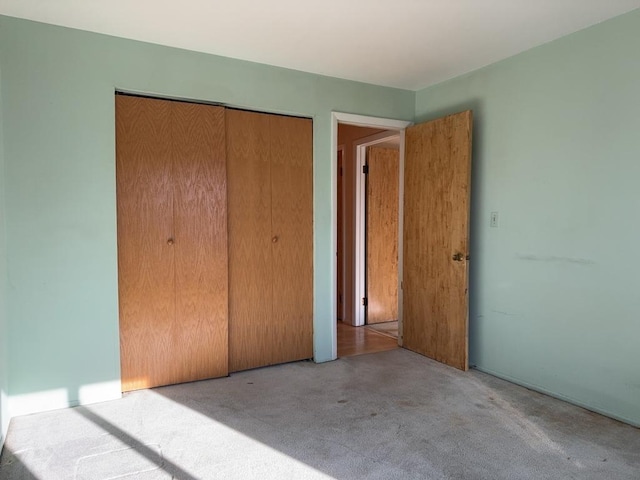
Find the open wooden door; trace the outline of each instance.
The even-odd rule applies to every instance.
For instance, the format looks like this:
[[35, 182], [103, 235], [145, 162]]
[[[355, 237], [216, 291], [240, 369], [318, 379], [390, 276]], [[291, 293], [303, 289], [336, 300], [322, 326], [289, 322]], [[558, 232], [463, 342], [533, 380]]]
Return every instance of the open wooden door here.
[[342, 320], [344, 316], [344, 304], [343, 300], [344, 294], [344, 216], [343, 211], [344, 207], [343, 196], [343, 150], [341, 147], [337, 152], [337, 232], [337, 266], [336, 271], [337, 299], [336, 306], [337, 310], [336, 315], [338, 320]]
[[467, 111], [407, 128], [405, 146], [403, 253], [403, 347], [462, 370], [468, 370], [468, 271], [472, 112]]
[[395, 148], [373, 147], [368, 148], [367, 162], [368, 166], [366, 211], [367, 221], [366, 233], [367, 277], [367, 325], [398, 320], [398, 204], [399, 150]]

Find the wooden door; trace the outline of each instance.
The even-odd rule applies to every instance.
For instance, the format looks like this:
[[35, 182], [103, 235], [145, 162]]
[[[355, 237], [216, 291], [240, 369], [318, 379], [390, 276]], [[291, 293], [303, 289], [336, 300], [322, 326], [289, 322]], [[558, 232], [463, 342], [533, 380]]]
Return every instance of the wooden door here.
[[367, 178], [367, 198], [366, 202], [367, 226], [367, 268], [367, 325], [398, 320], [398, 198], [399, 176], [399, 150], [391, 148], [369, 147], [367, 154], [368, 171]]
[[172, 101], [117, 95], [116, 100], [116, 163], [121, 369], [123, 391], [210, 378], [227, 374], [227, 312], [226, 183], [223, 110], [217, 107], [198, 105], [187, 105]]
[[271, 191], [270, 186], [271, 164], [268, 152], [270, 141], [270, 130], [269, 117], [264, 114], [235, 110], [226, 110], [227, 139], [229, 259], [229, 368], [231, 372], [258, 366], [270, 348], [266, 331], [273, 313], [272, 304], [273, 275], [271, 255]]
[[468, 249], [472, 115], [470, 110], [461, 113], [410, 127], [406, 130], [404, 188], [403, 309], [403, 346], [431, 358], [463, 370], [468, 369]]
[[344, 288], [344, 215], [343, 211], [344, 207], [343, 194], [343, 149], [337, 150], [337, 231], [336, 254], [337, 259], [336, 278], [336, 307], [337, 309], [336, 314], [338, 321], [343, 319], [344, 304], [343, 300]]
[[263, 359], [271, 364], [313, 358], [313, 199], [312, 176], [312, 123], [311, 119], [271, 115], [270, 120], [271, 147], [270, 152], [271, 166], [272, 219], [273, 317], [267, 334], [270, 339], [271, 351]]
[[165, 362], [171, 341], [171, 334], [175, 320], [175, 261], [174, 250], [166, 241], [173, 236], [173, 193], [171, 127], [171, 102], [116, 95], [116, 157], [118, 260], [121, 365], [122, 389], [127, 391], [153, 385], [165, 376], [167, 369], [174, 368]]
[[172, 361], [174, 373], [167, 377], [167, 383], [176, 383], [228, 375], [228, 283], [227, 192], [225, 118], [224, 108], [199, 104], [172, 102], [174, 128], [172, 133], [174, 192], [174, 240], [176, 304], [176, 318], [172, 334]]
[[230, 372], [312, 357], [312, 264], [313, 258], [312, 229], [312, 135], [311, 120], [227, 109], [228, 196], [229, 202], [229, 337]]

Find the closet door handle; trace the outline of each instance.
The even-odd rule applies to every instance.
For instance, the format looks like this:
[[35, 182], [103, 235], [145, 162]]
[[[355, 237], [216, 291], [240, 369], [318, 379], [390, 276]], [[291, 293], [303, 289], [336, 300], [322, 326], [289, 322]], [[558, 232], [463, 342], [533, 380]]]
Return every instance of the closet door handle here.
[[173, 238], [169, 238], [167, 241], [167, 245], [172, 246], [174, 244], [174, 240]]
[[272, 243], [277, 243], [278, 241], [278, 236], [273, 236], [272, 239]]

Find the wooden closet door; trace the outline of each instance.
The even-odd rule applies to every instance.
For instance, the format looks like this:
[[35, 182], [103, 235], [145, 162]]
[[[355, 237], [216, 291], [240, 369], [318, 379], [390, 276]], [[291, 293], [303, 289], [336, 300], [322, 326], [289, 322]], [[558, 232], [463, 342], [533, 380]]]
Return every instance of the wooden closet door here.
[[265, 358], [270, 358], [272, 336], [268, 334], [272, 315], [273, 284], [271, 220], [271, 189], [270, 185], [271, 165], [269, 153], [270, 133], [269, 115], [236, 110], [226, 110], [227, 142], [229, 257], [229, 371], [238, 371], [265, 365]]
[[166, 359], [172, 348], [172, 333], [175, 317], [174, 248], [166, 243], [173, 234], [173, 197], [171, 123], [171, 101], [117, 95], [116, 100], [116, 154], [118, 254], [121, 367], [122, 391], [144, 388], [163, 382], [168, 366]]
[[226, 185], [224, 137], [224, 112], [221, 108], [130, 96], [116, 96], [116, 123], [119, 286], [122, 385], [124, 391], [203, 379], [227, 374], [227, 356]]
[[312, 167], [312, 121], [308, 119], [272, 115], [270, 132], [272, 141], [270, 151], [271, 165], [272, 216], [273, 290], [273, 315], [270, 327], [265, 333], [269, 336], [271, 345], [270, 355], [264, 359], [272, 363], [281, 363], [313, 357], [313, 231], [312, 214], [313, 210]]
[[367, 161], [368, 165], [367, 186], [367, 292], [367, 325], [398, 320], [398, 199], [399, 177], [399, 150], [391, 148], [369, 147]]
[[227, 137], [229, 220], [229, 335], [230, 372], [312, 357], [312, 133], [310, 120], [233, 110], [227, 110]]
[[228, 283], [227, 214], [225, 116], [224, 107], [177, 102], [172, 102], [173, 120], [172, 139], [174, 174], [174, 240], [176, 297], [176, 318], [172, 330], [172, 348], [167, 383], [175, 383], [228, 375]]

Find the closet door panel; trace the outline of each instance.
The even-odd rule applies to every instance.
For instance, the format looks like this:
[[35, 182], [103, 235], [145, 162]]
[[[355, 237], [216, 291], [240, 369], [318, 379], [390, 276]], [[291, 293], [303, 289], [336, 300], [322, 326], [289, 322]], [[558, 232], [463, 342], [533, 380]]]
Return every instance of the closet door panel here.
[[271, 363], [279, 363], [309, 358], [313, 356], [312, 324], [313, 320], [313, 219], [312, 160], [312, 121], [307, 119], [272, 115], [270, 119], [271, 145], [270, 153], [271, 163], [272, 216], [273, 294], [273, 316], [269, 333], [273, 343]]
[[171, 365], [166, 353], [171, 350], [171, 334], [175, 317], [174, 255], [166, 240], [173, 234], [173, 194], [171, 149], [171, 101], [117, 95], [116, 100], [116, 169], [118, 257], [121, 365], [122, 390], [127, 391], [162, 384]]
[[273, 272], [271, 254], [272, 237], [271, 232], [271, 196], [270, 179], [271, 171], [269, 154], [270, 132], [269, 115], [235, 110], [226, 110], [227, 139], [228, 211], [229, 245], [229, 370], [233, 372], [270, 364], [273, 357], [274, 341], [272, 324]]
[[224, 108], [207, 105], [172, 102], [173, 121], [172, 138], [174, 173], [174, 235], [172, 239], [175, 258], [176, 306], [176, 320], [172, 327], [170, 356], [172, 360], [166, 383], [175, 383], [224, 376], [228, 374], [228, 327], [227, 214], [225, 121]]

